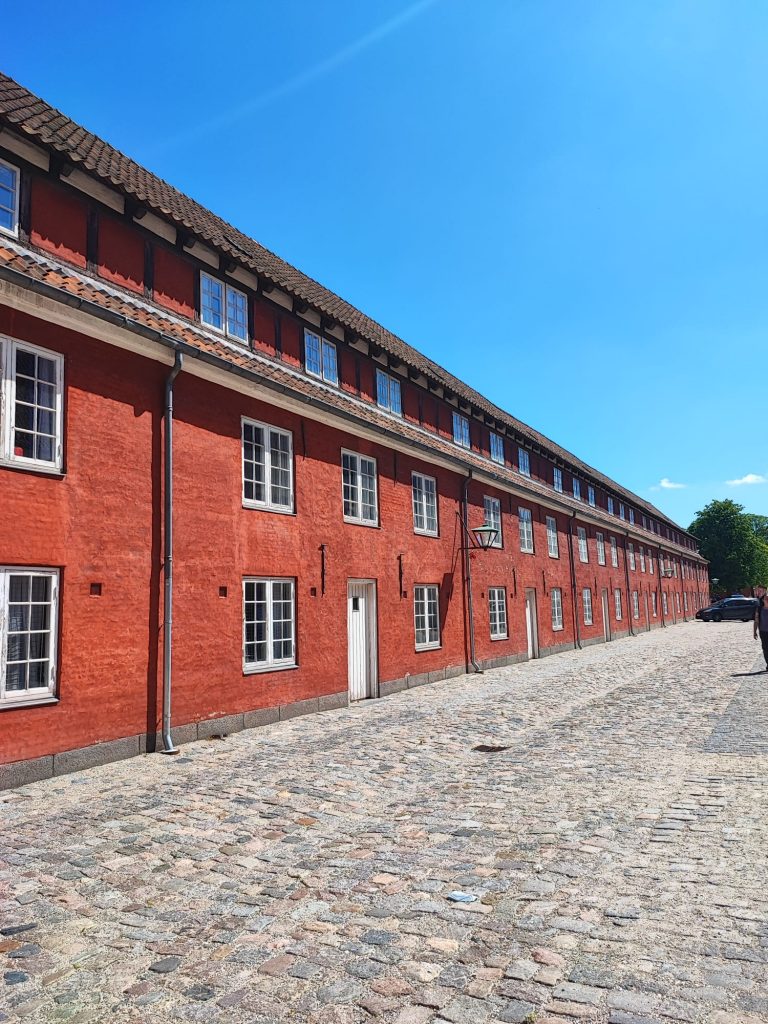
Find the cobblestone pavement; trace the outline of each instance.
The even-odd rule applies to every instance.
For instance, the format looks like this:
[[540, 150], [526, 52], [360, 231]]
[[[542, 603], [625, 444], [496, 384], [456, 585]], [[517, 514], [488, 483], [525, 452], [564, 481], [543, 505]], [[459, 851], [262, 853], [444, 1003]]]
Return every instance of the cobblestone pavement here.
[[755, 1024], [768, 1021], [768, 742], [768, 676], [744, 674], [761, 667], [749, 625], [692, 623], [602, 646], [421, 688], [380, 701], [188, 746], [178, 758], [150, 756], [28, 786], [0, 796], [0, 1020], [158, 1022], [175, 1021], [452, 1024], [603, 1022], [613, 1024]]

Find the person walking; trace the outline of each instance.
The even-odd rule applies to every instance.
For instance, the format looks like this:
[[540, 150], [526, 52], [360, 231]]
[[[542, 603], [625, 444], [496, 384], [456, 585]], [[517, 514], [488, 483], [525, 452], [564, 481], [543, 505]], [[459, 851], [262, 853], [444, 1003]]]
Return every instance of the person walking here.
[[757, 595], [759, 602], [755, 612], [754, 621], [754, 639], [760, 638], [764, 657], [766, 662], [766, 671], [768, 671], [768, 595], [765, 587], [761, 587], [757, 589]]

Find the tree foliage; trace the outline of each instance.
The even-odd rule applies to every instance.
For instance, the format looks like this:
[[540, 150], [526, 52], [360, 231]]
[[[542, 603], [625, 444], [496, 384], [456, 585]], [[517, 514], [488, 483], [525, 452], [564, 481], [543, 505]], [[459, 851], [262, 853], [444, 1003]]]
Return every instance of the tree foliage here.
[[714, 500], [698, 513], [688, 530], [699, 540], [701, 554], [710, 561], [710, 579], [718, 578], [717, 591], [731, 593], [768, 582], [768, 537], [763, 539], [763, 530], [768, 531], [768, 517], [756, 516], [745, 513], [743, 506], [728, 499]]

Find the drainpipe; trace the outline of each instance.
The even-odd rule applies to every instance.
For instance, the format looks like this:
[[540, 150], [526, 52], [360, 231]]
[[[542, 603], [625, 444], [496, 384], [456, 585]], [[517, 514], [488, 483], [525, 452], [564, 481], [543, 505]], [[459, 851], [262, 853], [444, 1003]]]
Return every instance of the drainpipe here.
[[658, 552], [659, 576], [659, 601], [662, 624], [662, 628], [666, 628], [666, 624], [664, 611], [663, 590], [663, 584], [664, 578], [662, 571], [662, 550], [659, 545]]
[[468, 492], [473, 472], [470, 470], [464, 482], [462, 498], [462, 523], [463, 531], [462, 546], [464, 551], [465, 565], [465, 575], [467, 586], [467, 602], [469, 621], [470, 660], [475, 673], [484, 674], [476, 659], [472, 585], [471, 572], [471, 554], [469, 544], [468, 509]]
[[177, 349], [173, 367], [166, 380], [165, 390], [164, 469], [164, 574], [163, 689], [162, 736], [164, 748], [161, 752], [168, 755], [178, 754], [179, 750], [174, 745], [171, 733], [172, 636], [173, 558], [173, 394], [174, 382], [183, 367], [183, 354]]
[[624, 550], [625, 574], [627, 593], [627, 613], [630, 636], [636, 636], [632, 623], [634, 612], [634, 606], [631, 597], [628, 556], [628, 544], [629, 532], [625, 530], [625, 546]]
[[572, 617], [574, 628], [574, 640], [576, 649], [582, 649], [579, 624], [577, 612], [577, 588], [575, 570], [575, 563], [573, 547], [573, 537], [572, 532], [577, 512], [573, 511], [569, 522], [568, 537], [569, 559], [572, 590]]

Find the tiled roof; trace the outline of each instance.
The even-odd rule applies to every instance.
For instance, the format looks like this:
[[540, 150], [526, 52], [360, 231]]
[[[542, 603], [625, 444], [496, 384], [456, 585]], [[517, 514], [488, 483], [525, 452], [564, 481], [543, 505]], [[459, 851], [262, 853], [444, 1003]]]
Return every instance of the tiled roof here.
[[[0, 275], [5, 269], [23, 277], [25, 285], [33, 287], [36, 281], [58, 292], [63, 300], [76, 296], [124, 319], [127, 327], [136, 326], [158, 332], [171, 342], [244, 371], [258, 382], [274, 385], [322, 404], [327, 408], [401, 437], [406, 441], [522, 489], [534, 500], [538, 497], [603, 522], [607, 529], [619, 530], [621, 524], [604, 510], [590, 507], [566, 494], [555, 493], [550, 486], [493, 463], [472, 451], [457, 448], [451, 441], [406, 420], [381, 410], [377, 406], [316, 380], [278, 360], [259, 353], [251, 352], [195, 325], [161, 311], [156, 307], [113, 286], [103, 285], [50, 256], [24, 252], [22, 246], [0, 239]], [[667, 550], [675, 549], [686, 558], [696, 560], [695, 553], [644, 530], [636, 523], [632, 531]], [[620, 528], [631, 528], [626, 521]]]
[[71, 163], [148, 208], [288, 293], [308, 303], [316, 310], [418, 372], [427, 376], [479, 411], [494, 418], [527, 441], [566, 463], [576, 473], [601, 485], [636, 508], [683, 532], [681, 528], [653, 505], [623, 487], [545, 436], [503, 410], [331, 291], [290, 265], [249, 237], [72, 120], [7, 76], [0, 73], [0, 122], [53, 153], [58, 153]]

